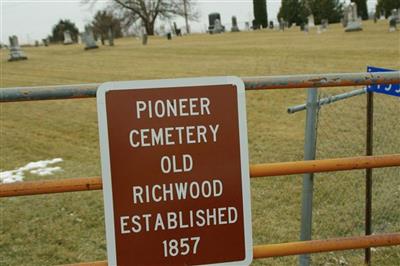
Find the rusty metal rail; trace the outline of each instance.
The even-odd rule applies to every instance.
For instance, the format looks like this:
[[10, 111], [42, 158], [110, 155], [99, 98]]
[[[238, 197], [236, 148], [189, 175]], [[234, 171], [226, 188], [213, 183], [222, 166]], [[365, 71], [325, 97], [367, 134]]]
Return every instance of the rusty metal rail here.
[[369, 247], [380, 247], [385, 246], [400, 245], [400, 233], [392, 233], [388, 234], [384, 234], [352, 237], [336, 238], [332, 238], [324, 240], [317, 240], [303, 241], [284, 243], [265, 245], [255, 246], [253, 249], [253, 258], [264, 258], [280, 256], [298, 255], [302, 254], [326, 252], [353, 249], [361, 249]]
[[48, 194], [54, 193], [73, 192], [95, 190], [102, 190], [102, 181], [101, 177], [85, 177], [83, 178], [73, 178], [49, 180], [30, 181], [18, 182], [6, 184], [0, 184], [0, 197], [23, 196], [31, 195]]
[[[400, 154], [394, 154], [390, 155], [352, 157], [320, 160], [300, 161], [280, 163], [254, 164], [250, 166], [250, 177], [275, 176], [309, 173], [351, 170], [357, 169], [374, 168], [389, 167], [400, 166]], [[92, 177], [90, 178], [74, 178], [54, 180], [30, 181], [20, 182], [0, 185], [0, 197], [23, 196], [30, 195], [80, 191], [93, 190], [98, 190], [102, 189], [102, 182], [101, 177]]]
[[349, 157], [332, 159], [314, 160], [278, 163], [256, 164], [250, 166], [250, 173], [251, 177], [273, 176], [288, 175], [310, 173], [324, 172], [339, 171], [361, 169], [400, 166], [400, 154], [394, 154], [390, 155], [370, 156]]
[[[298, 255], [302, 254], [326, 252], [353, 249], [361, 249], [369, 247], [382, 247], [387, 246], [400, 245], [400, 233], [392, 233], [390, 234], [386, 234], [352, 237], [334, 238], [323, 240], [315, 240], [294, 242], [263, 245], [257, 245], [253, 247], [253, 258], [257, 259], [282, 256]], [[97, 262], [70, 264], [67, 266], [87, 266], [91, 265], [96, 266], [106, 266], [108, 261], [97, 261]]]
[[[349, 86], [362, 86], [376, 84], [389, 84], [400, 83], [400, 71], [392, 72], [377, 72], [324, 74], [311, 74], [301, 75], [279, 76], [253, 77], [242, 77], [246, 90], [282, 89], [295, 88], [326, 87]], [[89, 84], [65, 85], [51, 86], [29, 87], [0, 88], [0, 102], [30, 101], [39, 100], [69, 99], [78, 98], [86, 98], [95, 97], [99, 83], [91, 83]]]

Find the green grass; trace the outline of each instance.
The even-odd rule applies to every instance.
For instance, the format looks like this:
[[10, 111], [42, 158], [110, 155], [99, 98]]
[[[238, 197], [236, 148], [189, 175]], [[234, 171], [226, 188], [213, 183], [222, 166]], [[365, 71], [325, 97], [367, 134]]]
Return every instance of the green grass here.
[[[163, 38], [151, 37], [147, 46], [142, 46], [139, 40], [132, 38], [116, 39], [114, 47], [102, 47], [96, 50], [84, 51], [81, 45], [64, 46], [60, 45], [23, 49], [30, 59], [19, 62], [7, 62], [8, 52], [1, 49], [1, 87], [86, 83], [116, 80], [129, 80], [221, 75], [256, 76], [313, 73], [365, 72], [367, 64], [400, 69], [400, 33], [388, 33], [387, 21], [378, 21], [378, 25], [366, 21], [363, 32], [345, 33], [340, 25], [331, 25], [328, 31], [320, 35], [313, 31], [307, 34], [294, 29], [283, 32], [268, 31], [231, 33], [216, 35], [191, 35], [169, 41]], [[101, 191], [7, 198], [0, 200], [1, 216], [0, 265], [49, 265], [100, 260], [106, 259], [106, 251], [102, 195]], [[48, 178], [66, 178], [98, 176], [100, 172], [96, 104], [94, 99], [82, 99], [0, 104], [0, 170], [11, 170], [32, 161], [63, 157], [62, 172]], [[279, 90], [275, 91], [254, 91], [246, 93], [248, 119], [250, 163], [301, 160], [303, 156], [304, 112], [293, 115], [286, 114], [286, 107], [305, 102], [305, 90]], [[259, 244], [295, 241], [299, 238], [301, 183], [300, 176], [263, 178], [252, 180], [253, 243]], [[318, 174], [315, 183], [314, 238], [361, 235], [363, 231], [363, 171]], [[361, 96], [325, 108], [321, 111], [318, 150], [318, 158], [360, 155], [364, 153], [363, 139], [364, 129], [365, 97]], [[373, 172], [380, 177], [374, 180], [374, 229], [377, 233], [400, 231], [400, 169], [395, 168]], [[377, 98], [376, 112], [380, 122], [376, 124], [376, 151], [383, 153], [400, 153], [398, 116], [399, 100], [383, 95]], [[313, 265], [338, 265], [341, 258], [349, 265], [363, 265], [363, 251], [339, 252], [312, 255]], [[379, 248], [373, 252], [373, 265], [396, 265], [400, 259], [400, 247]], [[297, 256], [258, 260], [253, 265], [297, 265]], [[322, 91], [333, 94], [354, 88], [329, 88]], [[40, 179], [36, 176], [28, 176], [27, 180]]]

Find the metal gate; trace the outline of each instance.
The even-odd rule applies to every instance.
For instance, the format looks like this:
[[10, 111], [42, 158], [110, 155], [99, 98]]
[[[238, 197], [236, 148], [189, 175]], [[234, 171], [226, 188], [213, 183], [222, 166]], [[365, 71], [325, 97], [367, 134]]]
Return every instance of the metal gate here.
[[[305, 75], [261, 77], [255, 77], [243, 78], [246, 90], [262, 90], [285, 89], [331, 87], [400, 83], [400, 71], [393, 72], [357, 73]], [[400, 166], [400, 154], [387, 154], [389, 155], [352, 157], [320, 160], [275, 163], [257, 164], [250, 165], [250, 174], [251, 178], [311, 173], [375, 168]], [[304, 254], [374, 247], [400, 245], [400, 232], [396, 233], [315, 240], [275, 244], [257, 245], [253, 248], [253, 259]], [[8, 197], [78, 191], [97, 190], [102, 189], [101, 177], [92, 177], [88, 178], [79, 178], [55, 180], [31, 181], [8, 184], [0, 184], [0, 197]], [[0, 89], [0, 103], [10, 102], [43, 100], [84, 98], [95, 97], [97, 88], [101, 84], [81, 84], [77, 85], [47, 86], [43, 87], [24, 87], [4, 88]], [[74, 265], [107, 265], [106, 261], [82, 263]]]

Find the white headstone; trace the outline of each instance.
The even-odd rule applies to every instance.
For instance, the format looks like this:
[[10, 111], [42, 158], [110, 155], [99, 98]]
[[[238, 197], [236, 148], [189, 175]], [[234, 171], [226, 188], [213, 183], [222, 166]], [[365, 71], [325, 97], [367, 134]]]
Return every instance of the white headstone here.
[[68, 31], [64, 31], [64, 45], [72, 44], [73, 43], [70, 32]]
[[310, 14], [308, 17], [308, 27], [311, 28], [311, 27], [315, 27], [314, 18], [313, 14]]
[[285, 22], [283, 18], [280, 18], [279, 23], [279, 29], [280, 31], [284, 31], [285, 27]]
[[219, 19], [215, 19], [214, 24], [214, 26], [212, 31], [214, 34], [217, 33], [221, 33], [225, 30], [224, 29], [222, 25], [220, 20]]
[[400, 24], [400, 7], [398, 8], [397, 9], [397, 24]]
[[159, 34], [160, 36], [164, 36], [166, 34], [165, 25], [160, 25], [159, 30]]
[[82, 40], [85, 44], [85, 50], [94, 49], [98, 48], [98, 47], [94, 38], [93, 31], [88, 27], [86, 27], [84, 33], [82, 33]]
[[250, 23], [249, 22], [245, 22], [245, 30], [248, 31], [250, 30]]
[[357, 11], [357, 7], [356, 3], [352, 2], [348, 7], [349, 8], [345, 9], [345, 17], [347, 21], [345, 32], [357, 31], [361, 31], [362, 29], [361, 23], [361, 19], [362, 18], [358, 17]]
[[326, 19], [322, 19], [321, 22], [321, 28], [323, 32], [327, 30], [328, 26], [328, 20]]
[[9, 37], [10, 45], [9, 50], [10, 48], [10, 59], [9, 57], [8, 61], [15, 61], [22, 60], [26, 60], [27, 58], [21, 49], [19, 45], [17, 36], [14, 35]]
[[147, 36], [148, 38], [146, 29], [143, 25], [141, 28], [141, 35], [142, 43], [143, 45], [147, 45]]
[[108, 32], [108, 38], [109, 46], [114, 46], [114, 33], [112, 27], [109, 27]]
[[400, 24], [400, 8], [396, 9], [393, 9], [391, 15], [395, 18], [396, 22], [396, 24]]
[[389, 22], [389, 32], [393, 32], [397, 31], [397, 24], [399, 24], [400, 22], [400, 15], [397, 9], [393, 9], [391, 13], [391, 16], [388, 18]]

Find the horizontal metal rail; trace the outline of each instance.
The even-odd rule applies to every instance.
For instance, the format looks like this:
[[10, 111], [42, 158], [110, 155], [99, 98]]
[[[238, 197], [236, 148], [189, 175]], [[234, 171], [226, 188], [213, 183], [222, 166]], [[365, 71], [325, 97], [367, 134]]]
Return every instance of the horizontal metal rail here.
[[303, 161], [287, 162], [277, 163], [255, 164], [250, 166], [250, 177], [276, 176], [311, 173], [339, 171], [360, 169], [373, 168], [400, 166], [400, 154], [393, 154], [392, 155], [366, 156], [351, 157], [331, 159], [315, 160]]
[[23, 196], [32, 195], [49, 194], [54, 193], [73, 192], [95, 190], [102, 190], [102, 181], [101, 177], [84, 177], [82, 178], [71, 178], [61, 179], [47, 180], [29, 181], [1, 184], [0, 185], [0, 197]]
[[[320, 160], [300, 161], [279, 163], [257, 164], [250, 165], [250, 177], [276, 176], [311, 173], [349, 170], [371, 168], [375, 168], [400, 166], [400, 154], [391, 154], [393, 155], [369, 156], [352, 157]], [[98, 190], [102, 189], [102, 182], [101, 177], [92, 177], [90, 178], [74, 178], [53, 180], [31, 181], [19, 182], [0, 185], [0, 197], [23, 196], [30, 195], [80, 191], [93, 190]]]
[[[302, 254], [326, 252], [353, 249], [361, 249], [371, 247], [378, 247], [400, 245], [400, 233], [392, 233], [390, 234], [385, 234], [364, 236], [352, 237], [335, 238], [323, 240], [315, 240], [285, 243], [261, 245], [255, 245], [253, 248], [253, 258], [257, 259], [282, 256], [298, 255]], [[96, 262], [69, 264], [67, 266], [87, 266], [91, 265], [96, 266], [107, 266], [107, 261], [98, 261]]]
[[[246, 90], [265, 89], [277, 89], [300, 88], [332, 87], [347, 86], [364, 86], [376, 84], [395, 84], [400, 83], [400, 71], [395, 71], [393, 72], [377, 72], [347, 73], [319, 74], [297, 75], [280, 76], [260, 77], [248, 77], [242, 78], [245, 84]], [[392, 73], [391, 75], [387, 75], [387, 73]]]
[[391, 234], [386, 234], [352, 237], [334, 238], [323, 240], [315, 240], [294, 242], [275, 244], [255, 246], [253, 249], [253, 258], [264, 258], [281, 256], [298, 255], [302, 254], [326, 252], [353, 249], [361, 249], [371, 247], [376, 247], [400, 245], [400, 233], [389, 233]]
[[[377, 84], [393, 84], [400, 83], [400, 71], [392, 72], [378, 72], [323, 74], [290, 75], [286, 76], [247, 77], [242, 78], [245, 84], [246, 90], [281, 89], [296, 88], [325, 87], [352, 86], [363, 86]], [[28, 87], [0, 88], [0, 102], [30, 101], [39, 100], [69, 99], [78, 98], [83, 98], [96, 97], [97, 88], [101, 83], [93, 83], [89, 84], [67, 85], [50, 86]]]
[[32, 101], [39, 100], [71, 99], [90, 98], [96, 97], [96, 93], [97, 89], [100, 84], [96, 83], [92, 83], [90, 84], [62, 85], [52, 86], [23, 87], [0, 88], [0, 102]]
[[[366, 88], [358, 89], [353, 91], [340, 94], [326, 97], [321, 99], [317, 102], [319, 107], [339, 101], [344, 100], [349, 98], [367, 93], [367, 88], [365, 87]], [[301, 111], [306, 110], [307, 106], [306, 104], [302, 104], [294, 106], [288, 108], [287, 111], [290, 115], [291, 114]]]

